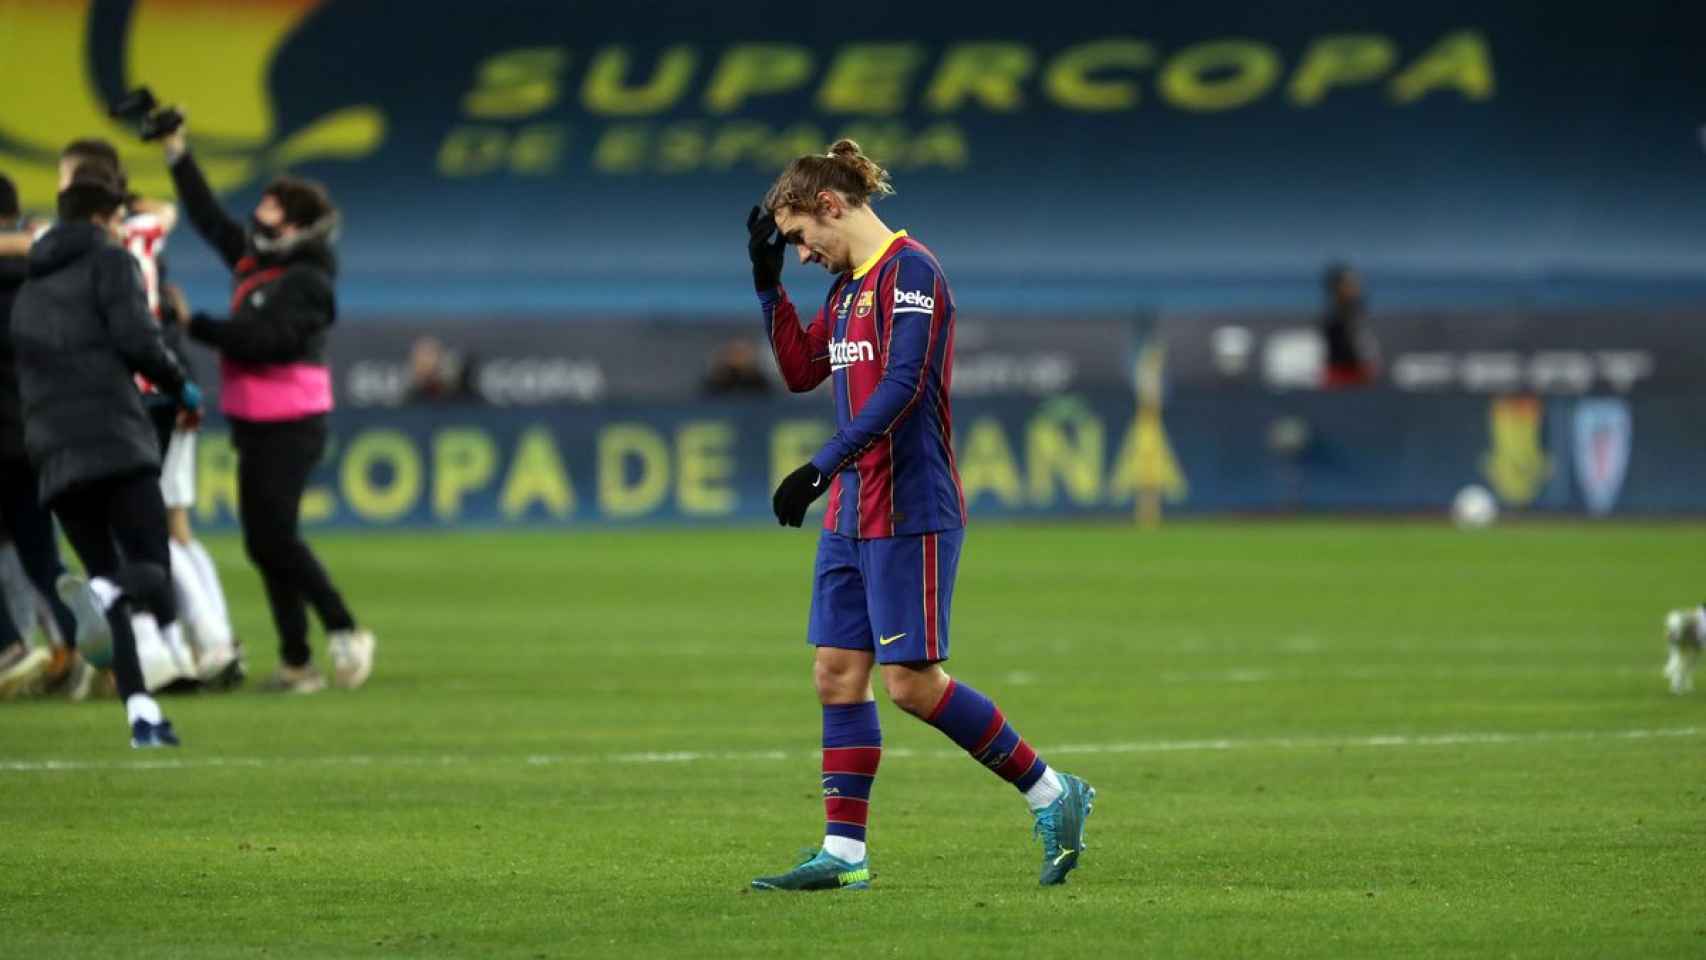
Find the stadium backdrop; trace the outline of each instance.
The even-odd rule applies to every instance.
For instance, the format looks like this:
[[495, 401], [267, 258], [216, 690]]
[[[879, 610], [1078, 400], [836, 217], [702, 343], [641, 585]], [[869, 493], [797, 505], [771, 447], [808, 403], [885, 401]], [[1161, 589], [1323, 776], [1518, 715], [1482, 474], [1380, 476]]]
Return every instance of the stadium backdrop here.
[[[287, 167], [327, 181], [344, 209], [341, 369], [376, 360], [356, 345], [364, 330], [618, 322], [667, 316], [674, 328], [721, 327], [750, 308], [737, 219], [785, 158], [850, 133], [893, 168], [901, 188], [884, 215], [915, 230], [943, 256], [968, 319], [998, 330], [1101, 323], [1124, 331], [1096, 354], [1118, 369], [1042, 390], [1020, 388], [973, 391], [960, 401], [962, 458], [976, 511], [985, 517], [1121, 513], [1140, 479], [1185, 511], [1307, 508], [1434, 509], [1462, 482], [1489, 482], [1510, 505], [1569, 511], [1703, 512], [1706, 493], [1678, 480], [1700, 466], [1699, 395], [1662, 369], [1706, 295], [1706, 168], [1695, 47], [1706, 9], [1681, 3], [1286, 3], [1163, 7], [1064, 0], [1044, 20], [980, 3], [862, 4], [857, 24], [795, 4], [411, 5], [404, 30], [393, 6], [316, 0], [232, 4], [210, 0], [14, 0], [0, 5], [0, 55], [32, 92], [0, 103], [0, 163], [35, 210], [50, 208], [56, 148], [94, 132], [119, 140], [140, 190], [167, 190], [157, 156], [106, 120], [102, 104], [139, 82], [190, 109], [199, 157], [229, 204], [245, 207], [269, 173]], [[605, 394], [594, 405], [407, 410], [365, 404], [346, 386], [335, 447], [307, 512], [325, 523], [585, 523], [761, 518], [778, 459], [797, 458], [826, 428], [821, 408]], [[1262, 358], [1318, 297], [1314, 274], [1329, 258], [1350, 257], [1369, 275], [1383, 337], [1409, 338], [1380, 309], [1450, 308], [1460, 318], [1586, 308], [1592, 315], [1569, 344], [1507, 342], [1474, 353], [1441, 340], [1385, 359], [1410, 375], [1355, 400], [1286, 389], [1283, 374], [1194, 376], [1211, 327], [1246, 327]], [[170, 266], [199, 306], [217, 306], [228, 293], [224, 273], [188, 234], [173, 238]], [[229, 520], [228, 454], [215, 423], [203, 451], [203, 522]], [[1162, 407], [1137, 416], [1129, 371], [1145, 346], [1167, 348]], [[589, 330], [546, 334], [529, 349], [599, 359]], [[699, 377], [704, 354], [684, 350], [675, 374]], [[790, 282], [810, 301], [822, 279], [790, 271]], [[1659, 325], [1637, 336], [1620, 332], [1635, 313]]]

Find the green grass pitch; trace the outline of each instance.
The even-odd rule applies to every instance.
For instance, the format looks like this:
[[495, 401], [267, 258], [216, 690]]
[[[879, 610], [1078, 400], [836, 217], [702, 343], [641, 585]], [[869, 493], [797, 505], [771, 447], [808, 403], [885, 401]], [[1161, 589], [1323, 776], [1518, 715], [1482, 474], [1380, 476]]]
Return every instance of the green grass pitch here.
[[[993, 697], [1044, 756], [1099, 788], [1084, 864], [1063, 889], [1036, 887], [1037, 851], [1021, 799], [936, 732], [882, 703], [887, 752], [872, 798], [872, 891], [856, 894], [753, 894], [745, 886], [820, 837], [816, 710], [803, 638], [813, 534], [772, 530], [321, 536], [318, 543], [359, 615], [381, 633], [378, 668], [368, 689], [289, 699], [244, 692], [167, 702], [187, 745], [180, 752], [131, 752], [115, 703], [0, 705], [0, 878], [0, 955], [23, 958], [781, 956], [1706, 957], [1706, 695], [1670, 697], [1659, 675], [1664, 611], [1706, 597], [1700, 526], [1512, 526], [1470, 535], [1427, 524], [1182, 524], [1151, 535], [1114, 527], [973, 527], [960, 570], [949, 670]], [[258, 582], [232, 539], [213, 538], [256, 677], [275, 663]]]

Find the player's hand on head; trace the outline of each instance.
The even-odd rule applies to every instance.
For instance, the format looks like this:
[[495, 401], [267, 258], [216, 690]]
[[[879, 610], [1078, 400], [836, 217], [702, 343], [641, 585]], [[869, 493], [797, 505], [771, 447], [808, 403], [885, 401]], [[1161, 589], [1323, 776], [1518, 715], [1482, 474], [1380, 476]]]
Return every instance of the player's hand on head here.
[[786, 243], [778, 231], [774, 216], [758, 204], [750, 209], [746, 223], [749, 234], [749, 256], [752, 266], [755, 289], [761, 293], [776, 289], [780, 284], [783, 266]]
[[801, 527], [805, 514], [813, 502], [828, 490], [827, 478], [822, 475], [814, 465], [808, 463], [795, 470], [782, 480], [773, 495], [773, 509], [780, 525], [792, 527]]

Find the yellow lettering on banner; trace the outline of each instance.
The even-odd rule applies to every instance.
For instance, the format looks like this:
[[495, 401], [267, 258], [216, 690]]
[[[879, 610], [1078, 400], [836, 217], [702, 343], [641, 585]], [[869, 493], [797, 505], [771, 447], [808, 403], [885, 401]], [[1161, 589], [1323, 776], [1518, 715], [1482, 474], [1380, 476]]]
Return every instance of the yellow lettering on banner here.
[[773, 489], [790, 473], [816, 455], [833, 433], [833, 424], [824, 420], [785, 420], [777, 423], [772, 430], [770, 447], [771, 455], [769, 487]]
[[678, 174], [696, 169], [703, 160], [706, 149], [706, 137], [699, 125], [693, 123], [671, 124], [665, 128], [659, 138], [657, 170], [666, 174]]
[[1122, 443], [1120, 452], [1110, 471], [1107, 486], [1109, 504], [1132, 503], [1140, 489], [1158, 491], [1169, 501], [1181, 501], [1188, 493], [1188, 483], [1174, 452], [1161, 417], [1151, 410], [1134, 419]]
[[567, 51], [554, 47], [537, 47], [506, 51], [487, 58], [476, 68], [476, 86], [462, 100], [464, 114], [478, 119], [503, 120], [524, 118], [543, 111], [556, 104], [560, 98], [559, 79], [568, 61]]
[[803, 86], [811, 75], [813, 60], [810, 50], [799, 45], [754, 43], [734, 45], [725, 51], [708, 84], [705, 96], [705, 106], [712, 114], [730, 114], [742, 108], [751, 96], [780, 93]]
[[[343, 458], [340, 479], [345, 501], [362, 519], [379, 522], [393, 521], [406, 515], [416, 504], [422, 489], [422, 465], [420, 456], [409, 437], [398, 431], [383, 429], [366, 432], [357, 436]], [[372, 475], [373, 467], [387, 465], [392, 476], [386, 486], [377, 486]]]
[[972, 422], [962, 441], [958, 464], [964, 495], [968, 506], [973, 505], [985, 493], [993, 494], [1004, 507], [1015, 508], [1023, 504], [1023, 487], [1015, 457], [1000, 421], [992, 417], [984, 417]]
[[925, 95], [925, 103], [932, 111], [945, 112], [961, 109], [968, 100], [973, 100], [986, 109], [998, 112], [1014, 112], [1023, 106], [1024, 98], [1021, 85], [1034, 66], [1034, 55], [1027, 46], [1011, 43], [975, 43], [956, 46], [946, 53]]
[[627, 86], [631, 55], [626, 47], [616, 46], [601, 49], [589, 67], [582, 89], [583, 106], [591, 113], [620, 116], [649, 115], [659, 113], [674, 105], [686, 91], [697, 63], [697, 54], [692, 46], [676, 45], [665, 50], [660, 56], [651, 76], [639, 85]]
[[1069, 49], [1056, 56], [1044, 75], [1044, 89], [1055, 102], [1066, 108], [1089, 112], [1100, 112], [1135, 108], [1140, 98], [1138, 83], [1128, 80], [1097, 79], [1093, 74], [1114, 69], [1135, 71], [1153, 67], [1156, 53], [1150, 44], [1129, 38], [1114, 38], [1083, 44]]
[[810, 124], [801, 123], [790, 127], [780, 132], [768, 147], [769, 152], [767, 168], [779, 169], [795, 158], [803, 154], [822, 152], [825, 142], [822, 129]]
[[763, 124], [747, 121], [739, 121], [724, 125], [715, 134], [706, 152], [707, 167], [714, 170], [728, 170], [743, 162], [757, 160], [764, 156], [764, 149], [769, 140], [771, 130]]
[[1390, 83], [1390, 96], [1398, 103], [1411, 103], [1438, 89], [1457, 89], [1469, 100], [1485, 100], [1493, 97], [1495, 85], [1492, 57], [1485, 37], [1479, 31], [1467, 30], [1447, 35], [1395, 77]]
[[434, 514], [440, 520], [452, 521], [460, 517], [463, 497], [489, 484], [497, 469], [497, 447], [485, 432], [469, 428], [452, 428], [438, 432], [433, 439], [432, 495]]
[[236, 518], [239, 512], [237, 456], [228, 432], [204, 432], [199, 435], [196, 447], [196, 516], [199, 523], [214, 523], [225, 517]]
[[1231, 109], [1246, 105], [1262, 97], [1271, 89], [1281, 71], [1280, 57], [1271, 46], [1252, 40], [1230, 39], [1199, 44], [1183, 49], [1167, 61], [1159, 76], [1159, 88], [1163, 97], [1181, 109], [1207, 112]]
[[[599, 501], [601, 512], [610, 518], [631, 518], [654, 511], [663, 503], [669, 491], [670, 453], [664, 440], [651, 426], [635, 423], [618, 423], [603, 429], [598, 438]], [[639, 466], [638, 478], [630, 481], [627, 475], [630, 460]]]
[[525, 127], [516, 134], [509, 155], [509, 166], [512, 172], [522, 175], [539, 175], [551, 173], [558, 168], [566, 135], [563, 126], [542, 124]]
[[501, 127], [464, 125], [452, 129], [447, 135], [438, 153], [436, 166], [442, 175], [453, 178], [477, 176], [493, 172], [502, 167], [508, 150], [509, 132]]
[[731, 448], [735, 438], [734, 428], [727, 422], [705, 421], [685, 424], [677, 433], [677, 501], [681, 512], [693, 516], [722, 516], [734, 512], [737, 502], [736, 492], [728, 485], [736, 467]]
[[550, 516], [559, 519], [567, 518], [573, 512], [575, 501], [571, 479], [563, 463], [553, 434], [545, 426], [527, 428], [518, 439], [514, 456], [500, 496], [499, 509], [505, 519], [523, 518], [535, 504], [542, 505]]
[[818, 105], [825, 112], [892, 115], [905, 108], [913, 74], [923, 59], [923, 49], [916, 44], [894, 43], [890, 44], [854, 44], [842, 48], [828, 70], [818, 94]]
[[650, 144], [651, 132], [648, 126], [641, 124], [622, 124], [612, 126], [606, 130], [595, 145], [593, 153], [593, 167], [605, 173], [628, 174], [640, 172], [644, 166]]
[[1289, 99], [1298, 106], [1309, 107], [1320, 103], [1331, 89], [1370, 82], [1387, 73], [1396, 61], [1396, 50], [1392, 41], [1382, 35], [1335, 35], [1320, 37], [1311, 44], [1291, 80], [1288, 91]]
[[947, 169], [964, 169], [969, 161], [969, 150], [963, 133], [958, 126], [950, 123], [938, 123], [921, 131], [914, 143], [908, 158], [913, 167], [935, 166]]
[[1104, 467], [1104, 431], [1101, 422], [1085, 411], [1062, 416], [1045, 413], [1033, 418], [1028, 427], [1026, 441], [1026, 455], [1029, 477], [1029, 496], [1033, 506], [1052, 506], [1056, 500], [1057, 484], [1074, 504], [1097, 505], [1102, 497], [1102, 471]]
[[[773, 491], [788, 474], [812, 458], [833, 434], [833, 424], [824, 420], [785, 420], [777, 423], [772, 429], [770, 447], [770, 478], [768, 490]], [[808, 511], [808, 515], [822, 514], [827, 506], [828, 497], [820, 497]]]

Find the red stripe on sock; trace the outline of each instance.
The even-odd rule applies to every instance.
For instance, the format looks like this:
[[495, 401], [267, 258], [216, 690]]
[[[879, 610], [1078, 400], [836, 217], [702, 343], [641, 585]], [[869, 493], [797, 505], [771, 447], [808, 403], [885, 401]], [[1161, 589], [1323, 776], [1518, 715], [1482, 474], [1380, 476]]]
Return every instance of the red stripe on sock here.
[[824, 799], [827, 821], [854, 825], [863, 827], [867, 825], [869, 805], [867, 800], [847, 797], [828, 797]]
[[934, 724], [954, 694], [957, 682], [950, 677], [950, 681], [941, 698], [926, 718], [926, 722]]
[[848, 774], [868, 776], [876, 776], [881, 757], [881, 747], [869, 747], [823, 748], [822, 771], [827, 774]]
[[1021, 740], [1005, 763], [998, 767], [995, 772], [1005, 780], [1009, 782], [1015, 782], [1031, 769], [1037, 760], [1037, 755], [1027, 742]]
[[1006, 724], [1004, 716], [998, 707], [994, 709], [992, 719], [976, 746], [970, 753], [975, 757], [982, 755], [999, 735]]

